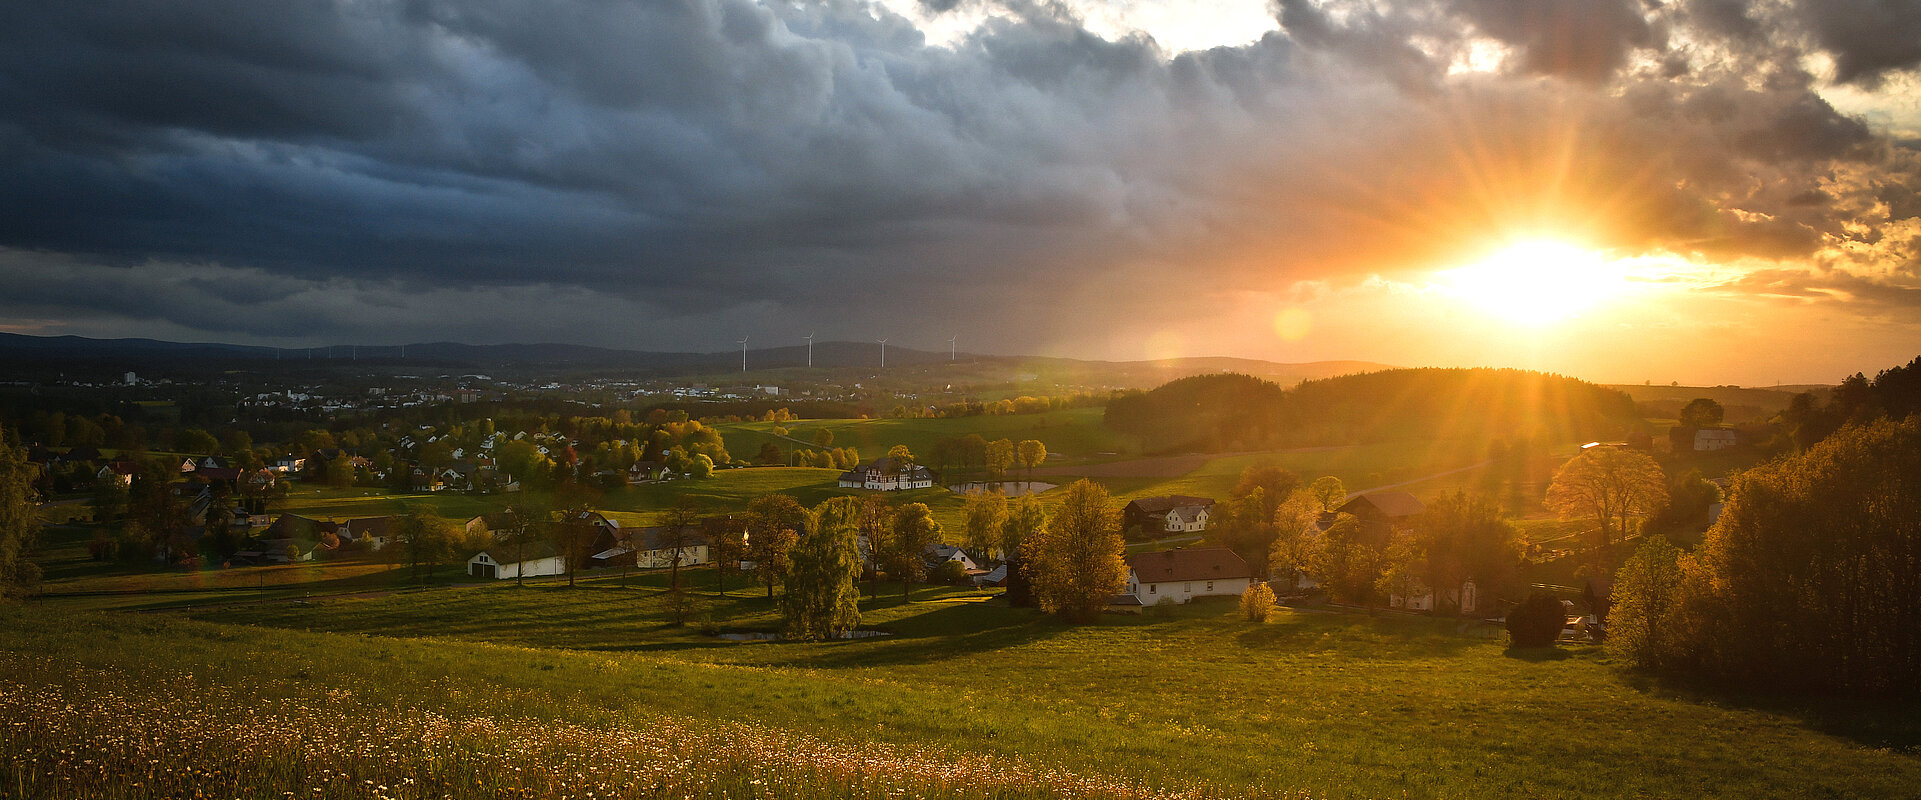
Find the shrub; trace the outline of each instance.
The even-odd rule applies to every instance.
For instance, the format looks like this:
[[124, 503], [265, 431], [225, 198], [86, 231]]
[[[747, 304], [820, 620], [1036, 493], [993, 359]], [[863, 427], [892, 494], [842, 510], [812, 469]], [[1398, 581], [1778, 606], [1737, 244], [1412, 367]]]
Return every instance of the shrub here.
[[961, 562], [949, 560], [942, 563], [930, 577], [935, 582], [950, 585], [965, 585], [970, 581], [966, 568]]
[[1565, 625], [1566, 615], [1561, 601], [1549, 594], [1542, 592], [1533, 592], [1518, 606], [1509, 612], [1506, 618], [1506, 627], [1512, 647], [1543, 647], [1553, 645]]
[[1146, 614], [1160, 618], [1170, 617], [1178, 604], [1172, 597], [1161, 597], [1157, 602], [1150, 606], [1145, 611]]
[[1240, 611], [1247, 620], [1258, 623], [1265, 623], [1277, 610], [1274, 592], [1266, 582], [1256, 582], [1240, 595]]

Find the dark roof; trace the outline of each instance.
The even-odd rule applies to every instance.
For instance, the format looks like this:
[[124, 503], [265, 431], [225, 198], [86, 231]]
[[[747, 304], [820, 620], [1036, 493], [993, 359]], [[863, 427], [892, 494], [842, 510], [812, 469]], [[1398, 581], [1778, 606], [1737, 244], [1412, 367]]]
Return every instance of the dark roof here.
[[1215, 580], [1252, 577], [1252, 572], [1241, 557], [1226, 548], [1183, 548], [1171, 550], [1135, 554], [1126, 559], [1128, 565], [1135, 573], [1140, 582], [1147, 583], [1200, 580]]
[[1340, 507], [1339, 511], [1360, 516], [1382, 516], [1393, 518], [1413, 516], [1425, 512], [1425, 504], [1410, 493], [1395, 491], [1386, 491], [1359, 495], [1353, 497]]
[[560, 551], [557, 545], [550, 541], [532, 541], [519, 548], [519, 562], [515, 561], [516, 548], [510, 545], [492, 547], [478, 551], [474, 555], [485, 553], [496, 563], [504, 564], [521, 563], [553, 557], [559, 555]]
[[300, 538], [314, 538], [321, 529], [321, 525], [319, 521], [289, 513], [280, 515], [261, 535], [261, 539]]
[[355, 518], [342, 521], [337, 525], [337, 530], [344, 529], [352, 537], [374, 536], [383, 538], [389, 535], [391, 525], [395, 518], [391, 516]]
[[1143, 604], [1137, 596], [1130, 594], [1117, 594], [1110, 597], [1109, 606], [1142, 606]]
[[1130, 502], [1127, 506], [1139, 512], [1151, 513], [1164, 513], [1180, 507], [1201, 506], [1212, 506], [1216, 502], [1210, 498], [1174, 495], [1159, 497], [1140, 498]]

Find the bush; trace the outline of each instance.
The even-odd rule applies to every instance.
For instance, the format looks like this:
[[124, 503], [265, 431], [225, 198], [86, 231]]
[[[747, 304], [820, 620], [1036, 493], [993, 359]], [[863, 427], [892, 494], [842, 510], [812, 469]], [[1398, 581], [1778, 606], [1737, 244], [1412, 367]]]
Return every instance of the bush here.
[[958, 586], [969, 584], [969, 578], [966, 568], [961, 562], [950, 560], [942, 563], [930, 576], [931, 582]]
[[1145, 609], [1145, 614], [1159, 618], [1165, 618], [1171, 616], [1178, 604], [1172, 597], [1161, 597], [1157, 602]]
[[1250, 621], [1264, 624], [1277, 610], [1274, 592], [1266, 582], [1256, 582], [1240, 595], [1240, 610], [1244, 617]]
[[1545, 592], [1533, 592], [1518, 606], [1509, 612], [1506, 618], [1506, 625], [1511, 647], [1540, 647], [1551, 646], [1558, 638], [1566, 622], [1564, 607], [1560, 600]]

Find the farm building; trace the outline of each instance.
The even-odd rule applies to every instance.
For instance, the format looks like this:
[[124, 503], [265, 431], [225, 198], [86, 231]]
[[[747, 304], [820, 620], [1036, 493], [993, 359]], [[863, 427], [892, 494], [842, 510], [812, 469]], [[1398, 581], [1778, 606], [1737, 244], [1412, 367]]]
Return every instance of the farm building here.
[[515, 548], [507, 546], [480, 551], [467, 560], [467, 571], [470, 576], [483, 578], [512, 579], [519, 577], [530, 577], [560, 575], [567, 573], [566, 559], [551, 542], [528, 543], [516, 554]]
[[858, 466], [839, 477], [838, 486], [842, 488], [860, 488], [882, 491], [891, 491], [934, 487], [937, 478], [930, 468], [908, 462], [898, 462], [894, 459], [884, 457]]
[[1227, 548], [1210, 547], [1189, 549], [1184, 548], [1131, 555], [1127, 559], [1129, 572], [1123, 596], [1117, 600], [1129, 597], [1141, 606], [1152, 606], [1165, 598], [1177, 603], [1186, 603], [1197, 597], [1216, 596], [1237, 596], [1251, 586], [1254, 576], [1244, 560]]
[[1164, 532], [1168, 533], [1197, 532], [1205, 530], [1208, 518], [1215, 501], [1211, 498], [1184, 496], [1170, 496], [1141, 498], [1128, 503], [1123, 510], [1124, 528], [1139, 528], [1146, 532]]

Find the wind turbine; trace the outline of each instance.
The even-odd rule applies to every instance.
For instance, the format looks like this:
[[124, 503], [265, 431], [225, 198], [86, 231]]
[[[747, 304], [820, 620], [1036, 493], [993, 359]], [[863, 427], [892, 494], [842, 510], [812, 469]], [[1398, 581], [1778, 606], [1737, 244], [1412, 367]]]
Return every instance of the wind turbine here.
[[950, 362], [955, 361], [957, 352], [956, 347], [957, 335], [953, 337], [950, 337], [949, 341], [950, 345]]
[[885, 347], [888, 340], [884, 338], [877, 341], [881, 346], [881, 367], [885, 368]]
[[812, 349], [813, 341], [815, 337], [815, 333], [811, 332], [804, 338], [807, 343], [807, 366], [812, 367]]
[[743, 338], [736, 343], [741, 344], [742, 352], [742, 370], [744, 374], [747, 370], [747, 349], [746, 345], [749, 337], [743, 336]]

